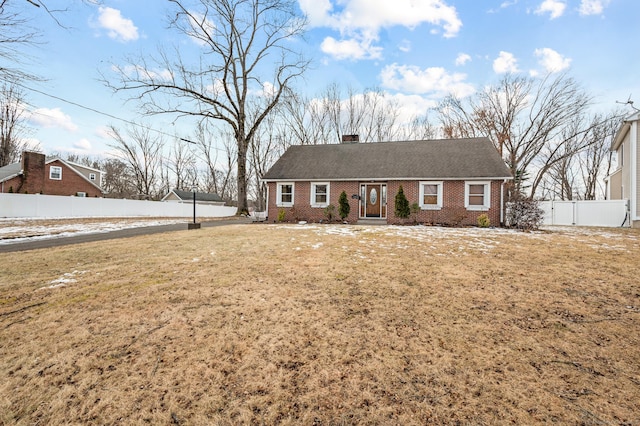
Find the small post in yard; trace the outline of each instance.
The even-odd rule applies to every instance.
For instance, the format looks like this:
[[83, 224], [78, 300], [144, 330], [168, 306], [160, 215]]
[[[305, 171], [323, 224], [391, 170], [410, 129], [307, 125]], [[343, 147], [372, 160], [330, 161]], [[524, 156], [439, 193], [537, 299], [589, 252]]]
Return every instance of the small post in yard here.
[[201, 224], [196, 222], [196, 195], [197, 187], [195, 184], [192, 188], [193, 196], [193, 222], [188, 224], [188, 230], [196, 229], [200, 229], [201, 228]]

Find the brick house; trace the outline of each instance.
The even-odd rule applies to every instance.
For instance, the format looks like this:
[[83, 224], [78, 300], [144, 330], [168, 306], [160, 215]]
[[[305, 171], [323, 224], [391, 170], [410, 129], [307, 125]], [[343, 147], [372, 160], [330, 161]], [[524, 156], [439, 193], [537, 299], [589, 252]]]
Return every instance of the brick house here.
[[281, 213], [287, 221], [306, 220], [312, 222], [326, 221], [325, 208], [330, 204], [335, 205], [337, 214], [338, 199], [342, 191], [346, 192], [350, 206], [349, 222], [371, 220], [389, 224], [403, 223], [395, 214], [395, 197], [401, 185], [410, 204], [417, 203], [420, 210], [410, 219], [422, 223], [452, 225], [475, 225], [480, 214], [487, 214], [493, 226], [503, 223], [505, 183], [513, 177], [491, 142], [486, 138], [368, 143], [357, 143], [357, 137], [352, 137], [342, 144], [291, 146], [262, 178], [268, 185], [267, 214], [270, 222], [275, 222]]
[[23, 152], [21, 162], [8, 165], [0, 168], [0, 193], [16, 193], [73, 196], [101, 197], [105, 194], [101, 187], [103, 172], [99, 170], [53, 157], [47, 158], [44, 154], [33, 152]]

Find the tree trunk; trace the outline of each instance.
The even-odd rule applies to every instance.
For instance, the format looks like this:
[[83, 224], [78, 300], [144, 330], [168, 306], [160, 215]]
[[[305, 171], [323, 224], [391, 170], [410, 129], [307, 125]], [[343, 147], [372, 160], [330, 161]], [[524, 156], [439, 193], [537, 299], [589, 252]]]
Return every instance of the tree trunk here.
[[246, 190], [247, 186], [247, 177], [246, 173], [248, 144], [245, 138], [239, 137], [237, 141], [238, 148], [237, 179], [237, 199], [238, 209], [237, 214], [248, 214], [248, 203]]

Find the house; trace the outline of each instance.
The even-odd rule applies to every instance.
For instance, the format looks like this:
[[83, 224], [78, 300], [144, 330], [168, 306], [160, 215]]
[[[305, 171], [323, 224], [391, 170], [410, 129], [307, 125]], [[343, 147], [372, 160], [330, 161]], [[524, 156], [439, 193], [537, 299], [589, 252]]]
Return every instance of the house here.
[[417, 203], [419, 210], [412, 218], [421, 223], [458, 225], [477, 224], [478, 215], [487, 214], [492, 225], [503, 223], [504, 184], [513, 177], [491, 142], [486, 138], [366, 143], [358, 143], [357, 138], [349, 137], [350, 141], [343, 144], [291, 146], [263, 177], [268, 186], [268, 200], [267, 211], [269, 220], [274, 221], [283, 216], [286, 221], [308, 220], [315, 221], [326, 220], [325, 209], [330, 204], [335, 206], [337, 215], [338, 199], [342, 191], [346, 192], [350, 207], [349, 221], [370, 220], [391, 224], [403, 222], [395, 214], [395, 197], [401, 185], [410, 204]]
[[42, 153], [24, 151], [22, 155], [21, 162], [8, 165], [0, 168], [0, 193], [22, 193], [70, 196], [102, 197], [105, 193], [101, 187], [102, 180], [104, 173], [103, 171], [67, 161], [57, 157], [46, 157]]
[[606, 179], [607, 189], [607, 199], [616, 200], [629, 200], [629, 210], [631, 227], [640, 227], [640, 175], [638, 166], [640, 158], [640, 152], [638, 148], [640, 141], [640, 131], [639, 127], [640, 119], [640, 111], [624, 119], [616, 133], [612, 142], [611, 148], [617, 155], [617, 169], [610, 174]]
[[[194, 195], [192, 191], [185, 191], [174, 189], [164, 196], [160, 201], [172, 202], [193, 203], [193, 199]], [[196, 192], [196, 204], [218, 205], [221, 206], [225, 204], [223, 199], [217, 194], [213, 193], [206, 193]]]

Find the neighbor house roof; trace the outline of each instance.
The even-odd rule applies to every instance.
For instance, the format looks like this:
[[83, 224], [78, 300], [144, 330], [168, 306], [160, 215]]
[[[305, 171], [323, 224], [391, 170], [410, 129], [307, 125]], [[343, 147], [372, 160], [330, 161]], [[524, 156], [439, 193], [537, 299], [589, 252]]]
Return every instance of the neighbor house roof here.
[[632, 114], [624, 119], [621, 123], [616, 133], [612, 142], [610, 150], [613, 151], [617, 150], [621, 145], [630, 129], [632, 122], [640, 120], [640, 112], [635, 112], [637, 113]]
[[291, 146], [263, 177], [264, 181], [291, 180], [362, 180], [385, 179], [447, 179], [492, 178], [506, 179], [511, 178], [510, 172], [490, 140], [485, 138], [457, 139], [395, 142], [361, 143], [349, 143], [326, 145]]
[[19, 175], [22, 170], [21, 163], [13, 163], [0, 168], [0, 182], [2, 182], [9, 179]]
[[[221, 202], [225, 201], [217, 194], [213, 193], [206, 193], [196, 192], [196, 201], [205, 202]], [[175, 189], [168, 193], [162, 200], [164, 200], [168, 197], [173, 193], [181, 200], [188, 201], [193, 201], [193, 192], [189, 191], [184, 191]]]

